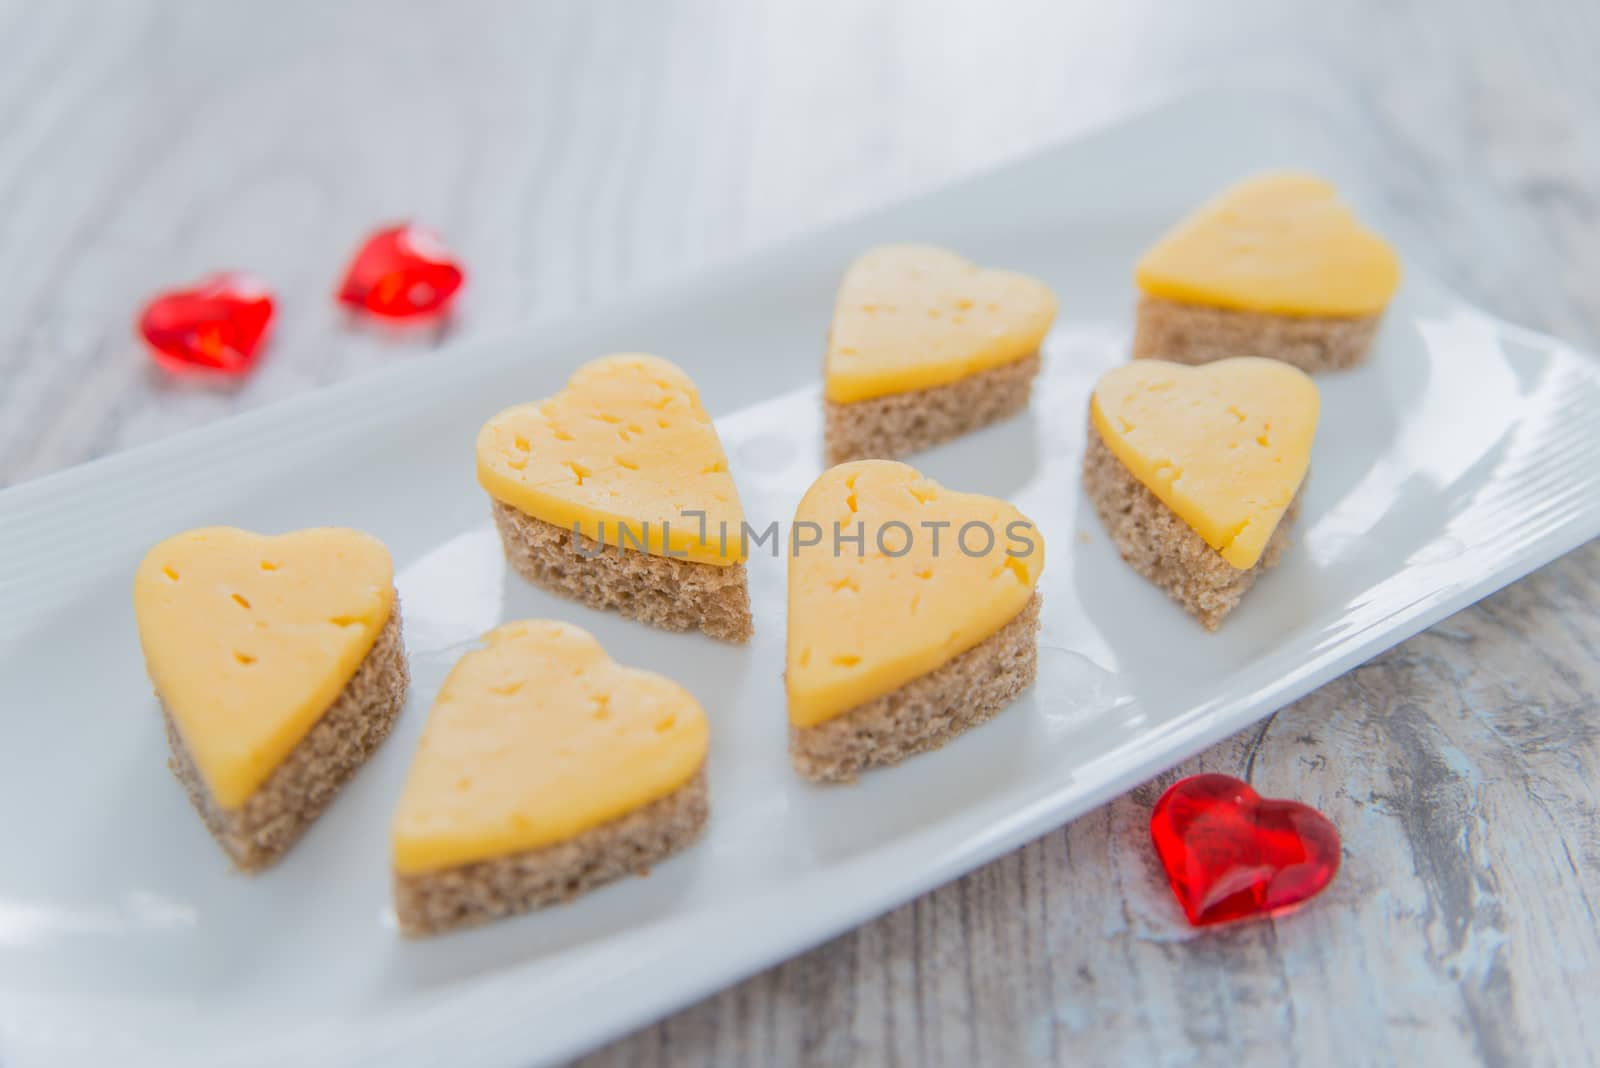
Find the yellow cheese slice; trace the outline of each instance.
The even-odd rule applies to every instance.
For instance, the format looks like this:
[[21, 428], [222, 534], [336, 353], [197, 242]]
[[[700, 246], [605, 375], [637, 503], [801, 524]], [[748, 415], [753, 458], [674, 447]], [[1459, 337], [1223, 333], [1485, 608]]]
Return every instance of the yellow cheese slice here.
[[872, 249], [850, 265], [838, 292], [826, 358], [826, 397], [836, 403], [849, 403], [902, 392], [944, 385], [1037, 353], [1057, 311], [1055, 296], [1041, 281], [1019, 274], [980, 267], [943, 248], [920, 245], [892, 245]]
[[1141, 359], [1111, 370], [1099, 380], [1091, 399], [1091, 419], [1102, 440], [1126, 468], [1236, 569], [1253, 568], [1307, 473], [1319, 413], [1319, 391], [1310, 376], [1280, 361], [1254, 357], [1228, 359], [1197, 367]]
[[[839, 465], [823, 473], [803, 497], [795, 514], [789, 570], [786, 684], [790, 722], [799, 727], [814, 726], [891, 691], [935, 669], [993, 635], [1016, 616], [1031, 598], [1044, 564], [1044, 540], [1034, 524], [1008, 503], [991, 497], [948, 490], [901, 462], [870, 460]], [[862, 549], [847, 539], [860, 532]], [[822, 540], [807, 547], [814, 533]]]
[[686, 784], [703, 765], [708, 747], [708, 722], [696, 700], [682, 687], [663, 676], [617, 665], [588, 632], [563, 622], [537, 620], [508, 623], [484, 635], [485, 647], [462, 656], [444, 682], [423, 733], [391, 827], [394, 865], [405, 874], [433, 871], [547, 846], [564, 841], [662, 798]]
[[319, 720], [349, 682], [387, 624], [395, 601], [392, 560], [383, 543], [360, 531], [332, 528], [312, 529], [271, 537], [232, 528], [193, 529], [151, 548], [135, 574], [134, 603], [140, 639], [151, 678], [214, 800], [225, 809], [238, 808], [255, 792]]
[[493, 498], [569, 532], [574, 529], [614, 550], [617, 546], [717, 565], [731, 565], [743, 560], [742, 509], [722, 445], [691, 378], [669, 361], [645, 354], [619, 354], [591, 361], [573, 373], [565, 390], [548, 399], [507, 409], [488, 421], [477, 439], [478, 481]]
[[1361, 225], [1332, 184], [1309, 174], [1277, 172], [1256, 176], [1231, 187], [1184, 220], [1145, 254], [1136, 267], [1136, 283], [1148, 295], [1177, 301], [1285, 315], [1364, 316], [1381, 313], [1400, 284], [1399, 260], [1388, 242]]

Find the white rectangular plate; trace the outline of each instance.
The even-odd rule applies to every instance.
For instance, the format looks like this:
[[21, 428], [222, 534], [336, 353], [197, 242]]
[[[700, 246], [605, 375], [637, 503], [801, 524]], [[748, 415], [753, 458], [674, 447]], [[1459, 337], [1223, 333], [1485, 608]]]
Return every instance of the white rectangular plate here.
[[[616, 1036], [955, 877], [1101, 803], [1600, 532], [1600, 375], [1586, 356], [1473, 310], [1411, 268], [1368, 367], [1322, 380], [1324, 411], [1295, 547], [1211, 636], [1120, 562], [1082, 496], [1078, 476], [1087, 392], [1098, 373], [1124, 359], [1131, 327], [1133, 258], [1163, 228], [1225, 182], [1267, 165], [1304, 165], [1334, 176], [1382, 223], [1336, 134], [1292, 102], [1233, 94], [1178, 102], [1025, 162], [575, 320], [326, 391], [0, 494], [0, 1063], [105, 1065], [326, 1063], [522, 1065], [560, 1060]], [[616, 350], [649, 350], [679, 361], [702, 384], [754, 526], [785, 520], [820, 465], [817, 372], [836, 279], [852, 255], [879, 241], [928, 240], [1047, 279], [1062, 299], [1030, 414], [916, 459], [947, 486], [1009, 497], [1038, 522], [1048, 543], [1039, 685], [999, 718], [942, 750], [844, 789], [803, 786], [787, 767], [782, 683], [784, 561], [758, 556], [750, 566], [758, 636], [747, 649], [652, 630], [545, 596], [506, 573], [472, 469], [475, 429], [500, 407], [557, 390], [578, 361]], [[713, 822], [704, 842], [655, 870], [559, 909], [419, 944], [397, 938], [389, 908], [388, 819], [415, 741], [441, 677], [480, 632], [505, 619], [554, 615], [589, 627], [619, 660], [675, 676], [702, 699], [712, 721]], [[383, 537], [396, 557], [415, 686], [394, 737], [279, 868], [254, 879], [232, 875], [171, 775], [130, 612], [129, 575], [149, 544], [180, 529], [214, 522], [272, 531], [322, 524], [354, 525]]]

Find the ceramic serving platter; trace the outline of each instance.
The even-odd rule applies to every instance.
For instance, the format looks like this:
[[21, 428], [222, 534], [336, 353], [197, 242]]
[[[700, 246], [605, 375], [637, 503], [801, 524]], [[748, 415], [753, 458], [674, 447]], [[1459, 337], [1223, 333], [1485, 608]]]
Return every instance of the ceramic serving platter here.
[[[1295, 546], [1216, 634], [1208, 634], [1119, 561], [1083, 496], [1078, 480], [1088, 389], [1129, 347], [1133, 259], [1162, 229], [1224, 183], [1264, 166], [1303, 165], [1333, 176], [1381, 229], [1383, 204], [1364, 194], [1374, 158], [1295, 102], [1241, 94], [1175, 102], [1025, 161], [601, 310], [315, 394], [0, 493], [0, 1063], [7, 1065], [538, 1064], [564, 1059], [647, 1022], [957, 876], [1098, 805], [1600, 532], [1600, 372], [1591, 357], [1478, 311], [1430, 281], [1414, 256], [1368, 367], [1322, 380], [1323, 414]], [[475, 430], [500, 407], [555, 391], [578, 362], [610, 351], [651, 350], [681, 363], [697, 380], [719, 426], [752, 525], [785, 521], [821, 465], [818, 373], [835, 283], [854, 253], [892, 239], [932, 241], [1047, 280], [1062, 302], [1030, 413], [915, 459], [946, 486], [1008, 497], [1037, 521], [1048, 543], [1039, 685], [1000, 717], [938, 752], [840, 789], [803, 785], [787, 767], [782, 679], [785, 561], [758, 552], [749, 566], [757, 634], [748, 648], [655, 631], [540, 594], [506, 571], [472, 464]], [[620, 661], [670, 674], [699, 696], [711, 720], [712, 824], [703, 842], [653, 872], [538, 914], [418, 944], [398, 937], [389, 905], [388, 821], [418, 733], [444, 673], [481, 632], [505, 620], [546, 615], [588, 627]], [[219, 522], [272, 532], [327, 523], [360, 527], [386, 540], [396, 559], [415, 686], [393, 737], [281, 866], [255, 879], [232, 875], [172, 777], [130, 610], [130, 574], [147, 546], [180, 529]]]

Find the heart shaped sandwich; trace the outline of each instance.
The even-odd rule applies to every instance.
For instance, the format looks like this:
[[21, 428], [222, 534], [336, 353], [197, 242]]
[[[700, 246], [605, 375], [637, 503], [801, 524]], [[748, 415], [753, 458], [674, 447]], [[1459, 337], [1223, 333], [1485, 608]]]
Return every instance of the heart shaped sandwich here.
[[485, 635], [483, 648], [463, 655], [442, 685], [419, 744], [392, 824], [396, 911], [402, 931], [411, 935], [433, 934], [541, 907], [650, 866], [689, 844], [702, 830], [709, 813], [704, 768], [708, 744], [708, 722], [695, 698], [669, 678], [616, 664], [589, 633], [567, 623], [539, 620], [506, 624]]
[[274, 862], [324, 809], [346, 781], [386, 737], [403, 703], [408, 679], [389, 553], [380, 541], [359, 531], [325, 528], [269, 537], [231, 528], [206, 528], [177, 535], [149, 550], [134, 578], [134, 605], [147, 668], [165, 712], [173, 768], [217, 841], [240, 868], [253, 871]]
[[1123, 558], [1212, 630], [1265, 570], [1275, 566], [1285, 547], [1309, 464], [1319, 413], [1319, 393], [1308, 375], [1280, 361], [1238, 357], [1195, 368], [1147, 359], [1118, 367], [1102, 377], [1092, 393], [1084, 475], [1085, 489]]
[[799, 774], [817, 781], [848, 781], [864, 768], [892, 763], [934, 747], [993, 716], [1035, 679], [1039, 598], [1036, 588], [1044, 562], [1044, 540], [1030, 520], [1001, 499], [947, 490], [903, 463], [861, 460], [832, 468], [813, 484], [798, 506], [791, 538], [786, 674], [792, 760]]
[[825, 365], [825, 436], [828, 462], [902, 456], [971, 431], [1025, 408], [1039, 364], [1039, 350], [1056, 314], [1056, 298], [1042, 282], [1018, 273], [982, 268], [949, 251], [925, 245], [895, 245], [872, 249], [850, 265], [837, 294]]
[[488, 493], [509, 561], [528, 580], [580, 602], [671, 630], [695, 629], [731, 641], [747, 641], [751, 632], [742, 508], [721, 442], [690, 378], [671, 362], [650, 355], [624, 354], [601, 358], [579, 367], [560, 394], [500, 412], [481, 429], [477, 443], [478, 480]]
[[1367, 357], [1383, 312], [1400, 282], [1399, 260], [1386, 241], [1362, 225], [1331, 184], [1315, 176], [1291, 171], [1262, 174], [1230, 187], [1171, 231], [1139, 260], [1135, 276], [1141, 292], [1133, 355], [1193, 364], [1244, 354], [1280, 359], [1312, 373], [1350, 368]]

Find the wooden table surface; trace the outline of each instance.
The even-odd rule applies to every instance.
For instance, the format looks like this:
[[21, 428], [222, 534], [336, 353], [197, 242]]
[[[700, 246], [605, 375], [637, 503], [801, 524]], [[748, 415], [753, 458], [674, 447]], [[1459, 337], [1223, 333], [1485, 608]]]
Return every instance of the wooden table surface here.
[[[1220, 7], [1150, 1], [939, 4], [925, 0], [872, 2], [180, 3], [3, 0], [0, 4], [0, 485], [10, 484], [553, 312], [882, 203], [1042, 145], [1130, 103], [1195, 82], [1249, 80], [1331, 94], [1361, 114], [1389, 160], [1372, 182], [1387, 195], [1400, 240], [1469, 297], [1499, 314], [1592, 347], [1600, 340], [1600, 5], [1584, 0], [1548, 4], [1271, 0]], [[1388, 653], [1165, 777], [975, 873], [594, 1055], [594, 1064], [1429, 1063], [1595, 1063], [1600, 1049], [1600, 569], [1594, 543]], [[1149, 805], [1177, 773], [1225, 771], [1323, 808], [1345, 835], [1345, 869], [1319, 904], [1286, 920], [1179, 938], [1146, 842]], [[273, 347], [254, 377], [234, 390], [180, 388], [153, 371], [129, 331], [142, 297], [226, 265], [270, 278], [283, 299]], [[336, 273], [360, 234], [398, 216], [429, 220], [458, 248], [474, 274], [451, 336], [396, 340], [348, 330], [328, 297]]]

